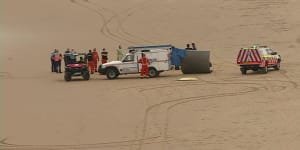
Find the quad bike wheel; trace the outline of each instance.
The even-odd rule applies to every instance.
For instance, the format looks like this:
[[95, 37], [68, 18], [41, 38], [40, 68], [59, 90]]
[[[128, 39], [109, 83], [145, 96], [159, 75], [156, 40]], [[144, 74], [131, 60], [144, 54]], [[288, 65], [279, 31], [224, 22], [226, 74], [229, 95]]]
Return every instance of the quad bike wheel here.
[[72, 77], [72, 74], [69, 72], [65, 72], [65, 73], [64, 77], [65, 81], [71, 81]]
[[90, 79], [90, 75], [88, 71], [84, 71], [82, 74], [83, 79], [85, 80], [89, 80]]

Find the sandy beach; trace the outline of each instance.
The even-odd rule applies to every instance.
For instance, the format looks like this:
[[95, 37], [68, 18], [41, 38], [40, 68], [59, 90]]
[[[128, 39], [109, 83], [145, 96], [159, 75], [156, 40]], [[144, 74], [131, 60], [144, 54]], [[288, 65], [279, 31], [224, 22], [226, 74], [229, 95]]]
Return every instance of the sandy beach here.
[[[300, 148], [300, 100], [299, 96], [300, 72], [300, 52], [300, 0], [294, 0], [128, 0], [1, 0], [1, 100], [0, 149], [7, 150], [152, 150], [283, 150], [295, 150]], [[173, 70], [161, 73], [160, 78], [140, 79], [138, 74], [124, 75], [115, 80], [107, 80], [106, 75], [92, 74], [90, 81], [76, 80], [65, 83], [63, 74], [52, 73], [50, 69], [50, 53], [56, 48], [62, 53], [68, 48], [73, 48], [79, 52], [86, 52], [90, 49], [96, 48], [100, 50], [106, 48], [109, 54], [109, 61], [116, 60], [116, 50], [120, 44], [125, 48], [130, 46], [170, 44], [180, 48], [191, 42], [195, 42], [200, 50], [210, 50], [214, 71], [209, 74], [182, 74], [180, 70]], [[242, 75], [236, 63], [236, 57], [239, 49], [254, 44], [268, 45], [282, 56], [281, 70], [263, 74], [249, 71], [248, 75]], [[198, 81], [176, 81], [183, 77], [195, 77]]]

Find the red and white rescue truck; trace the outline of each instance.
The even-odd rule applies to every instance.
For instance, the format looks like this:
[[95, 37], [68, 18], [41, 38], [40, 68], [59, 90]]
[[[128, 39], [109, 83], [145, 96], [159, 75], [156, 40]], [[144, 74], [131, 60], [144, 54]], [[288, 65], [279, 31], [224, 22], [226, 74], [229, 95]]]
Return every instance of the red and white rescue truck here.
[[241, 48], [239, 51], [237, 58], [237, 63], [240, 67], [240, 70], [242, 74], [246, 74], [247, 72], [247, 70], [251, 70], [256, 71], [260, 70], [264, 73], [267, 73], [269, 68], [273, 68], [276, 70], [280, 70], [281, 56], [276, 53], [278, 52], [271, 51], [273, 50], [266, 46], [253, 46], [249, 48]]

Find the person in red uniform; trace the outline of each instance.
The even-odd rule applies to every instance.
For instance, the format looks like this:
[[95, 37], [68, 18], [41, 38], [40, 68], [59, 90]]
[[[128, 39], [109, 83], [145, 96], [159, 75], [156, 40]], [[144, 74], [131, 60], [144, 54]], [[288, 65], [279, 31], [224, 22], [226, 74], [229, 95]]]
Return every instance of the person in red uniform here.
[[97, 67], [98, 65], [97, 64], [99, 60], [99, 56], [97, 51], [96, 48], [94, 48], [92, 53], [93, 55], [94, 69], [96, 73], [97, 71]]
[[148, 66], [150, 65], [150, 61], [149, 60], [143, 52], [142, 54], [142, 58], [138, 59], [140, 60], [137, 62], [142, 64], [142, 66], [140, 74], [140, 75], [142, 79], [145, 75], [148, 79], [149, 77], [149, 67]]
[[89, 53], [87, 55], [88, 65], [88, 69], [91, 74], [93, 74], [95, 69], [94, 66], [93, 55], [91, 50], [89, 50]]
[[101, 58], [102, 64], [103, 64], [107, 63], [108, 57], [108, 53], [105, 48], [103, 48], [101, 54]]

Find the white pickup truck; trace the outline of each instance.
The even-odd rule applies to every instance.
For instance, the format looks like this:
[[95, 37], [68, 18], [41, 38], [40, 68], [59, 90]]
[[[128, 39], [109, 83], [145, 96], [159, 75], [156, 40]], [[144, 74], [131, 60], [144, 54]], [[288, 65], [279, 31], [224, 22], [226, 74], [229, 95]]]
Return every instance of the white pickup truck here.
[[98, 70], [101, 75], [106, 75], [108, 79], [116, 79], [119, 75], [126, 74], [136, 74], [140, 73], [141, 69], [141, 64], [138, 63], [138, 60], [142, 57], [141, 55], [143, 52], [150, 61], [149, 70], [149, 77], [151, 78], [159, 76], [160, 73], [164, 71], [170, 70], [171, 66], [170, 54], [171, 50], [161, 49], [150, 49], [152, 50], [142, 51], [137, 51], [139, 52], [132, 51], [132, 52], [125, 55], [121, 61], [113, 61], [103, 64], [99, 66]]

